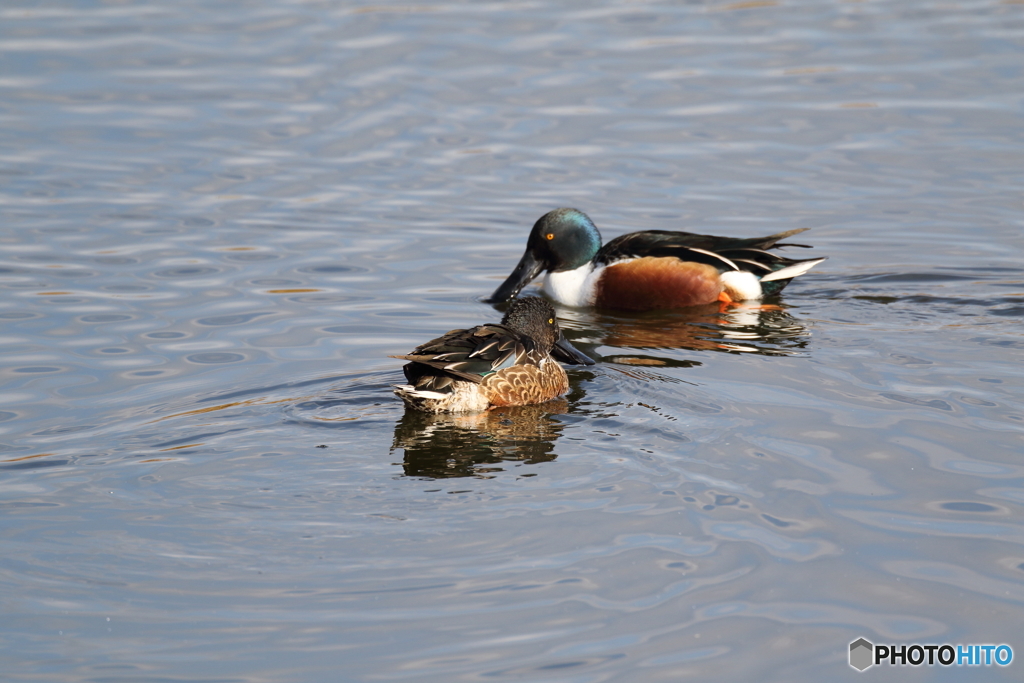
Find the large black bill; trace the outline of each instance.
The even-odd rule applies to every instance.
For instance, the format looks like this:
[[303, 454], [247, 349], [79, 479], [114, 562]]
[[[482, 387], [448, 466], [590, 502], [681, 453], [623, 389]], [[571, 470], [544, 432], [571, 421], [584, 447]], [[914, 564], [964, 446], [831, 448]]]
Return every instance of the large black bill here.
[[552, 351], [552, 356], [558, 360], [566, 363], [578, 365], [593, 365], [597, 362], [581, 352], [569, 343], [560, 332], [559, 337]]
[[503, 284], [499, 286], [489, 298], [483, 300], [487, 303], [499, 303], [504, 302], [514, 297], [528, 284], [536, 277], [545, 265], [536, 259], [530, 251], [526, 251], [517, 266]]

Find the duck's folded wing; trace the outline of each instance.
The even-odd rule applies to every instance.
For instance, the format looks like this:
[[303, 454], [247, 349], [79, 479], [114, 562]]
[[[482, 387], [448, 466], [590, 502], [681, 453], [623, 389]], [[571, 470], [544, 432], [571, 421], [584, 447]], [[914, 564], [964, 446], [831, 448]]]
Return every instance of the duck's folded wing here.
[[533, 345], [531, 341], [500, 325], [492, 324], [464, 330], [456, 330], [418, 347], [410, 354], [396, 357], [425, 365], [464, 380], [480, 383], [487, 375], [512, 366], [525, 357]]
[[797, 262], [768, 252], [765, 250], [782, 246], [805, 247], [809, 245], [789, 244], [779, 244], [782, 239], [803, 232], [808, 229], [802, 228], [757, 238], [736, 238], [671, 231], [646, 231], [627, 234], [614, 239], [605, 244], [594, 258], [597, 263], [607, 264], [622, 259], [644, 257], [673, 257], [686, 261], [708, 264], [722, 271], [745, 270], [753, 272], [758, 275], [776, 270]]
[[787, 244], [778, 244], [787, 237], [804, 232], [808, 228], [800, 228], [765, 237], [751, 238], [738, 238], [673, 231], [644, 231], [631, 233], [612, 239], [601, 248], [595, 258], [598, 263], [609, 263], [621, 258], [630, 258], [646, 256], [676, 256], [681, 258], [691, 250], [718, 252], [725, 250], [749, 248], [758, 249], [768, 249], [783, 246], [805, 247], [809, 245]]

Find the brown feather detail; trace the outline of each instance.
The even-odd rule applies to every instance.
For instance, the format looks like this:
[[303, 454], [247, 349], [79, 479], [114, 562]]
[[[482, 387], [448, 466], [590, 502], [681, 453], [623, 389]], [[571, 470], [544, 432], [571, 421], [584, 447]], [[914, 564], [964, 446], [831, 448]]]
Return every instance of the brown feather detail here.
[[468, 355], [467, 358], [473, 358], [477, 357], [482, 356], [498, 345], [498, 341], [492, 341], [479, 348], [473, 352]]
[[602, 273], [597, 284], [596, 305], [624, 310], [645, 310], [675, 308], [706, 304], [717, 301], [723, 289], [718, 270], [712, 266], [700, 263], [683, 261], [673, 257], [642, 257], [623, 263], [610, 265]]
[[493, 406], [510, 406], [543, 403], [568, 391], [568, 378], [563, 368], [556, 361], [548, 361], [541, 366], [527, 365], [518, 365], [500, 371], [486, 377], [480, 387]]

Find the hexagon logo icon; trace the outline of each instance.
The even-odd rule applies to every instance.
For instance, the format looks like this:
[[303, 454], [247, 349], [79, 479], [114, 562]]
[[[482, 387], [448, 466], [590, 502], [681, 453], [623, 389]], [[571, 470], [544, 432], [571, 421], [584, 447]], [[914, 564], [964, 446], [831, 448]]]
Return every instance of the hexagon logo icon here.
[[873, 644], [862, 637], [850, 644], [849, 659], [849, 664], [860, 672], [873, 665]]

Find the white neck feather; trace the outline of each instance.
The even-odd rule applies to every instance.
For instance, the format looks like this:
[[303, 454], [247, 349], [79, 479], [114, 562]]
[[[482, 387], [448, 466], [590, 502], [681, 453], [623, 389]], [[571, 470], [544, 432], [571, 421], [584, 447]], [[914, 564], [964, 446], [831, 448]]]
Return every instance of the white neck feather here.
[[558, 272], [550, 272], [546, 274], [543, 284], [543, 290], [552, 298], [560, 304], [573, 307], [582, 307], [594, 305], [595, 284], [604, 266], [593, 268], [593, 263], [589, 262], [574, 270]]
[[751, 273], [743, 271], [730, 271], [721, 274], [721, 280], [727, 293], [736, 301], [760, 299], [763, 292], [760, 284], [756, 276]]

